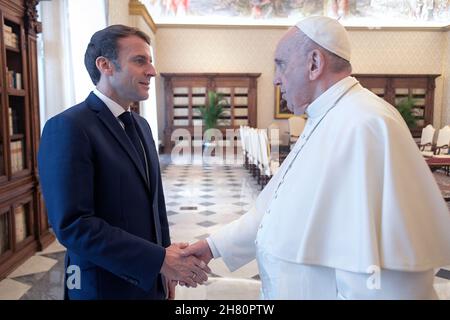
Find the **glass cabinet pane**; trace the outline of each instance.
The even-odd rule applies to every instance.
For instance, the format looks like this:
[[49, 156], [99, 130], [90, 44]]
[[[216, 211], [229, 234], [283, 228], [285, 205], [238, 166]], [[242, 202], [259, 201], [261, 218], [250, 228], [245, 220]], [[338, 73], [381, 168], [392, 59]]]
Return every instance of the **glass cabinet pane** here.
[[3, 212], [5, 213], [0, 214], [0, 255], [7, 251], [11, 248], [10, 242], [9, 225], [9, 218], [8, 212]]
[[10, 97], [10, 104], [8, 109], [9, 119], [9, 126], [10, 148], [10, 155], [11, 173], [14, 174], [23, 170], [27, 168], [26, 149], [26, 129], [25, 108], [24, 101], [23, 97]]
[[0, 94], [0, 176], [5, 176], [6, 174], [5, 166], [4, 147], [5, 147], [3, 139], [3, 126], [2, 115], [3, 113], [1, 112], [3, 109], [2, 99], [2, 95]]

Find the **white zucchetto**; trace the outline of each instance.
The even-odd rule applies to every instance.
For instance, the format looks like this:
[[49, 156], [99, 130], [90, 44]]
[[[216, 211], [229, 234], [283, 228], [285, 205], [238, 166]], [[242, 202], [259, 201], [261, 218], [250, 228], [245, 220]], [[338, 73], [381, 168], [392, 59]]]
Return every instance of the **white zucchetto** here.
[[335, 19], [323, 16], [311, 16], [299, 21], [295, 26], [304, 33], [312, 40], [322, 47], [342, 58], [350, 62], [351, 54], [351, 48], [348, 34], [344, 27]]

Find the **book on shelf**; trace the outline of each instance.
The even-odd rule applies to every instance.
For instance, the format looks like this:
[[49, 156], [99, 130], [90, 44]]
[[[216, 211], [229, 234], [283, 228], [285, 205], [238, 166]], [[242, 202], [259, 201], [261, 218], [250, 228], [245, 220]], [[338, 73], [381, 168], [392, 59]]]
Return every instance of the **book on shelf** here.
[[26, 210], [24, 205], [20, 205], [20, 206], [14, 208], [15, 227], [16, 243], [18, 243], [22, 241], [26, 238], [27, 234], [26, 221]]
[[11, 137], [14, 133], [13, 120], [13, 112], [12, 108], [8, 108], [9, 125], [9, 133]]
[[19, 141], [12, 141], [11, 144], [11, 169], [12, 173], [15, 173], [24, 169], [23, 164], [23, 145], [22, 140], [17, 140]]
[[3, 152], [3, 144], [1, 140], [0, 141], [0, 175], [4, 175], [5, 173], [4, 161]]
[[14, 106], [12, 106], [8, 108], [9, 118], [9, 130], [10, 136], [11, 136], [15, 134], [21, 133], [19, 128], [20, 128], [20, 119], [16, 111], [14, 111]]
[[15, 73], [15, 79], [14, 84], [16, 89], [21, 90], [22, 88], [22, 77], [21, 73]]
[[19, 47], [18, 35], [15, 33], [13, 31], [11, 26], [3, 25], [3, 33], [5, 45], [18, 49]]
[[7, 70], [7, 82], [9, 87], [12, 88], [19, 90], [23, 89], [22, 84], [22, 77], [21, 73], [16, 72], [12, 70]]

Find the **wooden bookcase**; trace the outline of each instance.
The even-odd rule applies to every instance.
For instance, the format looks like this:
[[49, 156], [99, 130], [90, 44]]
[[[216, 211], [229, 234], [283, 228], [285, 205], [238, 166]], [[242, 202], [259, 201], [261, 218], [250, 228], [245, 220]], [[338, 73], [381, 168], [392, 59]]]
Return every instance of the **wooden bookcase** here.
[[405, 75], [399, 74], [354, 74], [353, 76], [358, 79], [362, 86], [370, 90], [394, 106], [398, 105], [401, 100], [409, 96], [414, 99], [415, 105], [413, 112], [416, 118], [416, 127], [411, 129], [412, 136], [416, 138], [421, 136], [422, 129], [429, 124], [433, 124], [434, 99], [435, 85], [435, 79], [441, 75], [437, 74], [409, 74]]
[[53, 235], [49, 232], [49, 226], [38, 181], [36, 156], [40, 137], [37, 62], [36, 33], [40, 32], [41, 27], [37, 20], [36, 7], [38, 0], [0, 0], [0, 279], [4, 278], [12, 270], [35, 252], [42, 249], [54, 239]]
[[174, 144], [171, 140], [172, 133], [179, 128], [187, 129], [190, 133], [192, 138], [194, 131], [194, 126], [202, 126], [202, 119], [198, 107], [207, 104], [208, 95], [208, 91], [214, 91], [223, 95], [227, 102], [225, 106], [225, 112], [218, 122], [219, 129], [225, 134], [225, 130], [231, 128], [235, 129], [242, 125], [257, 126], [257, 79], [261, 73], [162, 73], [161, 75], [164, 79], [165, 100], [166, 120], [164, 132], [164, 141], [165, 153], [170, 152]]

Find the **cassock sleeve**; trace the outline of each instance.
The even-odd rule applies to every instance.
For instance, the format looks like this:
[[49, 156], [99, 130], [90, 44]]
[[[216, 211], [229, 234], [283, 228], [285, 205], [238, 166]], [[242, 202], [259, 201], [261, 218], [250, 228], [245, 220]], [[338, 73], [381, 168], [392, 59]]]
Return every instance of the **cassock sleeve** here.
[[253, 208], [239, 219], [227, 225], [214, 234], [209, 237], [208, 242], [209, 243], [213, 242], [211, 247], [216, 251], [215, 258], [219, 256], [222, 257], [224, 262], [230, 271], [234, 271], [256, 258], [256, 250], [255, 241], [256, 235], [261, 218], [262, 217], [257, 214], [255, 206]]

